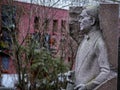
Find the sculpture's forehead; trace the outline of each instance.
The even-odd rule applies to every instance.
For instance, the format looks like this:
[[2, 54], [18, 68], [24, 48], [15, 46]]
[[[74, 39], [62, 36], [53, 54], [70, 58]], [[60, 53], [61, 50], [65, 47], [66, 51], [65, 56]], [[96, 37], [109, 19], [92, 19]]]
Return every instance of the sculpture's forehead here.
[[82, 10], [82, 11], [80, 15], [81, 16], [88, 16], [88, 15], [86, 11], [86, 9]]

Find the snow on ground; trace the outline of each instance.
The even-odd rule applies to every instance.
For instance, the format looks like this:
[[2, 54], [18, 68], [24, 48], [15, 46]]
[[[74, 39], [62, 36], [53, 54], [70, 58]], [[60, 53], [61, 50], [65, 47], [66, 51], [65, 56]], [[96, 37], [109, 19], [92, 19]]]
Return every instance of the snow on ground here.
[[18, 79], [18, 75], [16, 74], [2, 74], [2, 78], [1, 82], [2, 86], [10, 88], [14, 88], [15, 87], [15, 83], [17, 83]]

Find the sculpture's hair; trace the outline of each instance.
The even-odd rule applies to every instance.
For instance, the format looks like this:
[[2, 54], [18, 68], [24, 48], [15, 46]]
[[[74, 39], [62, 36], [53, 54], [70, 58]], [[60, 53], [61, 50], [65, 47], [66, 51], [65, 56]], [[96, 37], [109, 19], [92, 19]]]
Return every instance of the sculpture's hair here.
[[83, 9], [86, 10], [87, 14], [90, 15], [90, 16], [95, 18], [96, 19], [95, 24], [98, 25], [99, 25], [99, 6], [88, 6]]

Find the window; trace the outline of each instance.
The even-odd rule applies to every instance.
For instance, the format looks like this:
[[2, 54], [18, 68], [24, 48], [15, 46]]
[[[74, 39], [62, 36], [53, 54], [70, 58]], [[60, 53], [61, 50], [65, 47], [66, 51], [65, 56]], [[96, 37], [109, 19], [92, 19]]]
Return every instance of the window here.
[[10, 60], [9, 51], [7, 50], [0, 50], [0, 61], [1, 59], [0, 64], [1, 72], [4, 73], [10, 73], [8, 72]]
[[47, 30], [49, 25], [49, 19], [46, 18], [44, 22], [44, 27], [46, 28], [43, 28]]
[[66, 29], [66, 22], [67, 21], [63, 20], [61, 22], [61, 32], [65, 31]]
[[2, 41], [3, 45], [2, 47], [1, 45], [1, 49], [10, 49], [11, 47], [12, 42], [10, 32], [15, 33], [13, 31], [15, 28], [15, 13], [16, 9], [15, 6], [6, 5], [2, 5], [2, 9], [1, 13], [2, 25], [1, 27], [2, 31], [1, 36], [1, 40], [0, 44]]
[[2, 63], [1, 64], [3, 73], [8, 73], [10, 59], [9, 52], [11, 48], [12, 40], [12, 38], [10, 34], [11, 32], [14, 33], [13, 30], [14, 32], [15, 26], [15, 13], [16, 9], [15, 11], [15, 6], [6, 5], [2, 5], [1, 10], [1, 22], [2, 20], [1, 25], [2, 23], [1, 27], [1, 31], [0, 44], [0, 51], [1, 61]]
[[2, 16], [2, 28], [7, 28], [5, 29], [13, 30], [15, 27], [15, 13], [16, 9], [15, 6], [6, 5], [2, 5], [1, 18]]
[[44, 45], [49, 52], [50, 50], [50, 34], [46, 33], [45, 32], [44, 39]]
[[39, 22], [40, 18], [36, 16], [34, 19], [34, 29], [39, 29]]
[[58, 29], [58, 20], [53, 20], [53, 32], [57, 31]]
[[41, 36], [40, 32], [34, 32], [32, 35], [31, 41], [32, 39], [31, 43], [35, 50], [36, 49], [40, 49], [41, 45], [40, 40], [41, 40]]
[[2, 55], [2, 68], [3, 72], [8, 73], [6, 72], [9, 68], [9, 56], [4, 55], [3, 57]]
[[32, 36], [31, 32], [29, 35], [28, 33], [26, 40], [26, 44], [29, 45], [31, 41]]

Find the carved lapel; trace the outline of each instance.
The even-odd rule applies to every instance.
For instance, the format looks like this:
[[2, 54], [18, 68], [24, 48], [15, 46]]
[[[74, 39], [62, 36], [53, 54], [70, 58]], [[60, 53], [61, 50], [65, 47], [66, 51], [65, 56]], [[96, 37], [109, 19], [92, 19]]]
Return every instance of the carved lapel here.
[[96, 42], [100, 35], [100, 32], [98, 31], [94, 31], [96, 32], [92, 32], [89, 36], [90, 36], [90, 39], [89, 40], [85, 39], [83, 41], [81, 45], [78, 49], [78, 51], [76, 57], [76, 63], [75, 67], [77, 68], [75, 68], [78, 72], [81, 66], [84, 62], [85, 58], [89, 55], [90, 51], [94, 49], [93, 48]]

